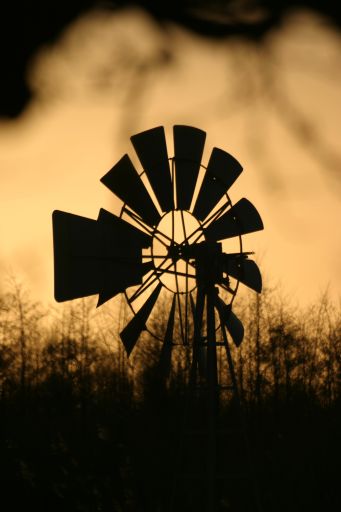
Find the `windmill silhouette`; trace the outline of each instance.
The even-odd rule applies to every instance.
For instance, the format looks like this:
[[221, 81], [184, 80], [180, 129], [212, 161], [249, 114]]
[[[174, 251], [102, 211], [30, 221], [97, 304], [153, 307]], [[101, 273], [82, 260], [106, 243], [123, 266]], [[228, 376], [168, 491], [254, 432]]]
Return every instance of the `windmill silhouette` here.
[[204, 473], [207, 490], [205, 500], [207, 510], [216, 510], [216, 464], [217, 442], [216, 430], [217, 398], [222, 387], [218, 372], [218, 350], [224, 349], [231, 382], [229, 386], [238, 400], [238, 391], [229, 342], [229, 337], [237, 347], [242, 343], [244, 332], [243, 325], [231, 308], [240, 282], [259, 293], [263, 289], [259, 267], [249, 257], [252, 253], [243, 251], [242, 236], [263, 229], [263, 223], [255, 207], [245, 197], [233, 204], [227, 192], [242, 172], [242, 167], [232, 155], [218, 148], [213, 148], [206, 168], [201, 164], [206, 135], [205, 131], [189, 126], [177, 125], [173, 127], [174, 156], [169, 159], [164, 128], [157, 127], [132, 136], [131, 140], [143, 169], [141, 173], [137, 171], [128, 155], [124, 155], [101, 180], [124, 203], [119, 217], [101, 208], [97, 219], [93, 220], [57, 210], [53, 212], [55, 295], [57, 302], [98, 294], [98, 306], [123, 292], [134, 316], [119, 334], [129, 357], [144, 330], [156, 335], [147, 324], [159, 301], [166, 299], [169, 309], [165, 330], [161, 338], [162, 344], [160, 365], [165, 375], [170, 372], [173, 346], [180, 344], [191, 347], [190, 388], [202, 387], [207, 405], [207, 439], [208, 447]]

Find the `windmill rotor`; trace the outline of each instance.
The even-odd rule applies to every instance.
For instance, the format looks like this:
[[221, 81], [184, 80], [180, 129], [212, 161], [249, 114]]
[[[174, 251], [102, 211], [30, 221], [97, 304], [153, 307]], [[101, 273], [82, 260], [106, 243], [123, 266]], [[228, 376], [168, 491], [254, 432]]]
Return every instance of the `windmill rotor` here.
[[[142, 168], [138, 171], [126, 153], [100, 180], [124, 203], [119, 217], [101, 208], [96, 221], [58, 210], [53, 213], [54, 256], [55, 266], [55, 299], [61, 301], [98, 294], [98, 306], [123, 292], [132, 312], [132, 318], [120, 334], [128, 355], [132, 352], [142, 332], [146, 330], [163, 342], [162, 354], [164, 366], [169, 366], [172, 345], [178, 336], [182, 345], [192, 344], [195, 334], [195, 309], [200, 301], [200, 289], [210, 286], [223, 292], [213, 301], [217, 318], [222, 318], [227, 330], [235, 345], [239, 346], [243, 337], [243, 326], [232, 310], [232, 305], [240, 283], [259, 293], [262, 287], [261, 275], [257, 264], [248, 257], [254, 253], [243, 251], [243, 236], [263, 229], [263, 223], [256, 209], [248, 199], [242, 198], [233, 205], [229, 195], [229, 189], [242, 173], [242, 165], [231, 155], [220, 148], [213, 148], [206, 168], [202, 163], [206, 135], [204, 131], [190, 126], [176, 125], [173, 129], [174, 155], [169, 156], [164, 128], [160, 126], [132, 136], [131, 141]], [[169, 308], [163, 335], [156, 335], [150, 326], [150, 320], [160, 301], [165, 301]], [[175, 336], [175, 328], [180, 332]]]

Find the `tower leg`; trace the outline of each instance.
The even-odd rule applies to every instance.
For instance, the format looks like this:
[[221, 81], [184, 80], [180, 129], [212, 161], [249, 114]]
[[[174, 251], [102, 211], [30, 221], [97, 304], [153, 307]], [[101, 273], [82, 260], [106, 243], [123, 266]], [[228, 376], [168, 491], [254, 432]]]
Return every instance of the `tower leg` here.
[[214, 307], [216, 291], [214, 287], [210, 287], [207, 291], [207, 345], [207, 373], [206, 377], [207, 385], [207, 397], [206, 395], [207, 407], [207, 512], [211, 512], [216, 510], [216, 476], [217, 454], [217, 420], [219, 395], [218, 386], [217, 363], [217, 349], [216, 340], [215, 317], [215, 311]]
[[226, 354], [228, 364], [229, 372], [231, 378], [234, 396], [236, 401], [239, 417], [239, 422], [246, 452], [249, 475], [249, 480], [251, 481], [254, 505], [256, 512], [262, 512], [263, 508], [262, 509], [259, 493], [253, 459], [251, 452], [246, 426], [246, 422], [244, 416], [240, 397], [238, 384], [234, 368], [234, 366], [223, 317], [219, 308], [218, 309], [219, 317], [221, 325], [221, 329], [223, 337], [223, 342]]

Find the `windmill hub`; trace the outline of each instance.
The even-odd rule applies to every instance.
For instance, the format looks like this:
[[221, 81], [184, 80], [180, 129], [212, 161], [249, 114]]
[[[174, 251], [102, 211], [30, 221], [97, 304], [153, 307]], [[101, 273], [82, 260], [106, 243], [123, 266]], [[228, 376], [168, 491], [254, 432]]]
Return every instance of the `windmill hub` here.
[[[194, 258], [190, 253], [189, 249], [193, 240], [201, 241], [204, 240], [203, 230], [200, 223], [192, 214], [185, 210], [172, 210], [164, 215], [161, 219], [154, 232], [152, 244], [152, 251], [151, 255], [155, 271], [159, 273], [159, 281], [170, 290], [174, 292], [188, 293], [196, 287], [196, 270], [194, 266], [190, 264], [190, 260]], [[171, 265], [165, 273], [163, 270]], [[185, 274], [191, 277], [184, 279]]]

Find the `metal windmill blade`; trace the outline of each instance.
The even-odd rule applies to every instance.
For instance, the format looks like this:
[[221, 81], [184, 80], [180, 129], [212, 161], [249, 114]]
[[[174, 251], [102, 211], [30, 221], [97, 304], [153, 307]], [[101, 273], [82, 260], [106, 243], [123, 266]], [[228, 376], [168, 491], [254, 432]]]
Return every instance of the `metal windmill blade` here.
[[128, 155], [124, 155], [120, 161], [104, 176], [101, 178], [101, 182], [105, 185], [127, 205], [133, 209], [146, 223], [152, 226], [157, 224], [160, 220], [160, 216], [145, 187], [135, 169]]
[[[164, 128], [159, 126], [134, 135], [130, 138], [141, 164], [141, 170], [136, 169], [128, 155], [124, 155], [101, 180], [124, 203], [119, 217], [101, 209], [96, 221], [64, 212], [54, 211], [53, 218], [55, 272], [55, 297], [59, 302], [98, 293], [98, 306], [123, 291], [134, 316], [120, 334], [129, 356], [144, 329], [155, 335], [149, 324], [162, 296], [162, 303], [169, 304], [166, 323], [169, 327], [162, 338], [167, 339], [162, 352], [168, 367], [173, 338], [184, 344], [195, 341], [198, 332], [202, 330], [202, 321], [193, 317], [206, 314], [202, 305], [198, 310], [193, 298], [194, 291], [215, 287], [228, 293], [224, 303], [213, 301], [224, 321], [227, 330], [236, 346], [242, 341], [242, 328], [240, 322], [230, 309], [240, 282], [259, 293], [262, 285], [260, 272], [255, 262], [247, 258], [250, 253], [243, 253], [241, 240], [244, 235], [263, 229], [263, 223], [255, 207], [245, 197], [233, 205], [228, 192], [241, 173], [243, 168], [234, 157], [222, 149], [213, 148], [206, 169], [201, 162], [206, 136], [204, 131], [190, 126], [176, 125], [173, 130], [174, 155], [169, 157]], [[235, 239], [238, 249], [235, 253], [224, 253], [220, 241]], [[143, 173], [150, 184], [162, 212], [154, 202], [141, 178]], [[204, 177], [196, 199], [194, 196], [200, 169], [204, 170]], [[203, 355], [206, 349], [201, 347], [196, 353]], [[203, 301], [208, 301], [206, 290]], [[197, 297], [203, 294], [196, 292]]]
[[135, 135], [130, 138], [150, 183], [161, 207], [163, 211], [167, 212], [174, 208], [173, 187], [171, 179], [170, 169], [164, 128], [160, 126]]
[[217, 297], [216, 300], [216, 307], [224, 321], [224, 323], [235, 345], [239, 347], [243, 340], [244, 336], [244, 328], [242, 323], [236, 315], [232, 311], [231, 305], [226, 305], [221, 299]]
[[248, 287], [259, 293], [262, 291], [262, 281], [261, 274], [259, 268], [256, 263], [252, 260], [247, 259], [239, 255], [235, 255], [223, 254], [223, 267], [225, 272], [229, 275], [233, 277], [244, 284]]
[[160, 373], [162, 378], [168, 378], [171, 368], [171, 363], [172, 351], [174, 343], [173, 342], [174, 327], [175, 313], [176, 301], [176, 297], [174, 294], [171, 307], [164, 339], [160, 355], [159, 368]]
[[217, 240], [221, 240], [258, 231], [263, 229], [263, 223], [255, 207], [247, 199], [243, 198], [238, 201], [232, 208], [219, 218], [208, 226], [206, 230], [206, 234], [209, 239]]
[[142, 331], [145, 330], [146, 323], [149, 317], [159, 295], [161, 290], [161, 284], [159, 284], [148, 299], [120, 334], [120, 336], [129, 356], [134, 347]]
[[142, 248], [148, 246], [151, 238], [123, 220], [101, 209], [97, 221], [57, 210], [53, 212], [54, 265], [55, 275], [55, 298], [59, 302], [87, 296], [95, 294], [99, 294], [99, 302], [102, 303], [128, 287], [142, 282], [142, 276], [149, 270], [143, 265], [141, 257]]
[[196, 202], [193, 212], [193, 216], [203, 221], [236, 180], [242, 171], [242, 168], [239, 162], [230, 154], [218, 148], [214, 148], [211, 155], [204, 178]]
[[199, 129], [187, 126], [177, 125], [173, 129], [174, 137], [174, 158], [176, 179], [177, 201], [177, 205], [179, 209], [188, 210], [190, 207], [199, 171], [206, 137], [206, 133]]

